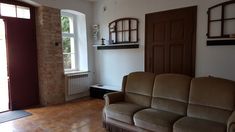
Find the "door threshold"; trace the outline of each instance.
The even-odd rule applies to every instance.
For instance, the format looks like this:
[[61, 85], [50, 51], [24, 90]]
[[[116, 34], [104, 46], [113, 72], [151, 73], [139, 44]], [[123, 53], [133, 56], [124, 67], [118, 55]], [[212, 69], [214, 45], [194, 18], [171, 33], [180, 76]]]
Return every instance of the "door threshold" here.
[[4, 111], [0, 111], [0, 114], [3, 113], [11, 111], [12, 110], [8, 110]]

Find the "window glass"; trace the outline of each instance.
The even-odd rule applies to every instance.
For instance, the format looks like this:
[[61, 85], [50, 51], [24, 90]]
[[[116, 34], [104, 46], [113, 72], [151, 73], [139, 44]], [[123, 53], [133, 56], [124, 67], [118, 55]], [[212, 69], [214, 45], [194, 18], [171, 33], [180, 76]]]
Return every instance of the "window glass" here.
[[0, 6], [1, 11], [1, 15], [4, 16], [12, 17], [16, 17], [16, 6], [14, 5], [1, 3], [0, 4], [1, 8]]
[[63, 37], [63, 47], [64, 63], [64, 69], [68, 69], [70, 70], [75, 69], [75, 51], [74, 38], [72, 37]]
[[30, 19], [30, 8], [21, 6], [17, 6], [17, 17], [20, 18]]
[[73, 21], [71, 17], [63, 16], [61, 18], [62, 32], [65, 33], [74, 33], [74, 31], [73, 28], [74, 30], [73, 25]]
[[67, 54], [65, 53], [63, 54], [64, 62], [64, 69], [71, 69], [72, 65], [71, 67], [71, 54]]

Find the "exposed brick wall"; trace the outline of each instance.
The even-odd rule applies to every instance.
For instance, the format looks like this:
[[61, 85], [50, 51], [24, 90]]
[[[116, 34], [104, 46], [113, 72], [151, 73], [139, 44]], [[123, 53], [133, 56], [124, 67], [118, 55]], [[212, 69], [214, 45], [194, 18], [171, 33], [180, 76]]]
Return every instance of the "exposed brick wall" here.
[[61, 10], [48, 7], [42, 6], [37, 8], [36, 14], [37, 20], [37, 38], [38, 60], [38, 64], [39, 82], [40, 96], [40, 100], [42, 105], [48, 105], [61, 103], [65, 102], [65, 94], [64, 75], [63, 64], [62, 43], [61, 26], [60, 15], [60, 11]]

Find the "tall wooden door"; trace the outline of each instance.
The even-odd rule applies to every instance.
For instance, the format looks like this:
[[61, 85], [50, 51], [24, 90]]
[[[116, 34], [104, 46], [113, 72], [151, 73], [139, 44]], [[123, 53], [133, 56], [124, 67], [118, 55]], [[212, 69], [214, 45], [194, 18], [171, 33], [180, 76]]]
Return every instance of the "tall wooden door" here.
[[149, 72], [153, 72], [157, 74], [166, 73], [177, 73], [189, 75], [194, 77], [195, 69], [195, 47], [196, 25], [196, 15], [197, 7], [187, 7], [189, 8], [184, 8], [166, 11], [148, 14], [146, 14], [145, 50], [145, 71]]
[[37, 56], [36, 33], [35, 14], [34, 8], [30, 8], [31, 15], [31, 19], [9, 18], [4, 18], [6, 25], [7, 52], [8, 52], [9, 82], [10, 102], [10, 107], [12, 110], [25, 108], [30, 106], [39, 104], [39, 96], [38, 81]]

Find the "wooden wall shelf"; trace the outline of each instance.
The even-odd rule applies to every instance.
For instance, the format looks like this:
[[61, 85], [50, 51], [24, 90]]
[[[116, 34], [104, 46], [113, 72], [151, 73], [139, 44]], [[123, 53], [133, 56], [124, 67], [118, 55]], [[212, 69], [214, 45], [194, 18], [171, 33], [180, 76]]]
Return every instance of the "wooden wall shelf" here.
[[92, 46], [97, 47], [97, 50], [101, 50], [116, 49], [126, 49], [139, 48], [139, 44], [111, 44], [107, 45], [94, 45]]
[[207, 42], [207, 46], [220, 46], [231, 45], [235, 45], [235, 39], [233, 40], [208, 40]]

